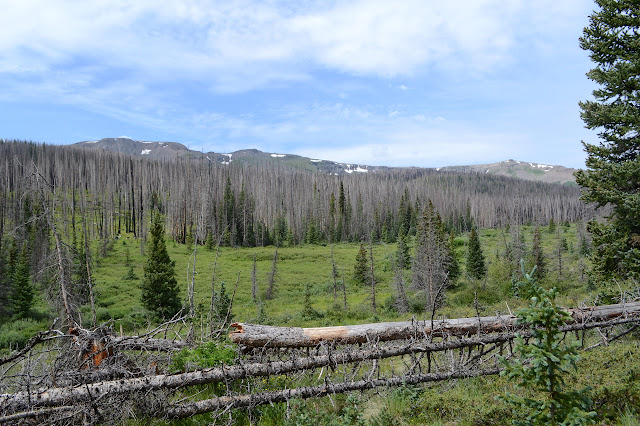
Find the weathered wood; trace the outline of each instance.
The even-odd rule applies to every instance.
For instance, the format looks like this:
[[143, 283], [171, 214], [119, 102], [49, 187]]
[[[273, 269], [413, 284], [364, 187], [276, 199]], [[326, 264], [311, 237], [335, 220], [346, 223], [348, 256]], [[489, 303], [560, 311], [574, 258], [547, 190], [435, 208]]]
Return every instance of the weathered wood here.
[[[406, 376], [338, 383], [326, 383], [322, 385], [305, 387], [244, 395], [232, 396], [226, 396], [194, 402], [174, 405], [166, 409], [163, 417], [172, 418], [184, 418], [199, 414], [210, 412], [222, 409], [246, 407], [253, 407], [266, 404], [282, 402], [295, 398], [303, 399], [382, 387], [398, 386], [465, 378], [500, 374], [501, 368], [493, 368], [484, 370], [457, 371], [444, 373], [429, 373]], [[160, 412], [153, 415], [159, 416]]]
[[[416, 353], [436, 352], [479, 345], [483, 346], [512, 340], [516, 336], [515, 332], [486, 335], [470, 338], [466, 337], [438, 342], [409, 343], [402, 345], [380, 347], [373, 349], [348, 350], [330, 354], [263, 363], [252, 363], [214, 368], [192, 372], [170, 375], [159, 375], [115, 380], [65, 387], [53, 388], [32, 392], [19, 392], [11, 394], [0, 394], [0, 407], [6, 412], [15, 412], [35, 407], [63, 405], [89, 401], [93, 398], [102, 398], [119, 394], [154, 391], [161, 389], [173, 389], [197, 385], [241, 379], [248, 377], [257, 377], [283, 374], [298, 371], [376, 359], [383, 359]], [[562, 327], [561, 331], [569, 331], [609, 326], [640, 321], [639, 317], [633, 318], [620, 318], [603, 322], [576, 323]], [[518, 333], [526, 337], [530, 333], [525, 330]]]
[[[371, 341], [389, 341], [442, 335], [469, 336], [474, 334], [510, 331], [520, 326], [516, 315], [495, 316], [449, 319], [433, 321], [419, 321], [389, 322], [368, 324], [312, 328], [290, 327], [282, 327], [241, 323], [230, 324], [237, 330], [230, 333], [229, 337], [235, 343], [249, 347], [269, 348], [284, 347], [311, 347], [323, 342], [333, 342], [345, 344], [365, 343]], [[597, 321], [605, 321], [612, 318], [631, 316], [640, 316], [640, 301], [631, 303], [567, 309], [572, 318], [571, 323], [581, 323]]]
[[514, 338], [513, 333], [498, 334], [471, 339], [464, 338], [445, 342], [427, 343], [421, 345], [411, 344], [383, 347], [375, 349], [343, 351], [339, 353], [291, 359], [287, 361], [278, 361], [263, 363], [252, 363], [214, 368], [199, 371], [170, 375], [159, 375], [106, 381], [75, 386], [52, 388], [35, 392], [22, 392], [0, 395], [0, 407], [14, 411], [24, 410], [29, 407], [52, 406], [74, 402], [87, 401], [94, 398], [140, 391], [152, 391], [160, 389], [170, 389], [247, 378], [283, 374], [298, 371], [376, 359], [382, 359], [414, 353], [444, 350], [506, 341]]
[[66, 411], [70, 411], [76, 409], [76, 407], [70, 406], [61, 406], [59, 407], [47, 408], [47, 409], [22, 412], [0, 417], [0, 424], [9, 423], [13, 423], [17, 422], [21, 420], [29, 419], [46, 416]]

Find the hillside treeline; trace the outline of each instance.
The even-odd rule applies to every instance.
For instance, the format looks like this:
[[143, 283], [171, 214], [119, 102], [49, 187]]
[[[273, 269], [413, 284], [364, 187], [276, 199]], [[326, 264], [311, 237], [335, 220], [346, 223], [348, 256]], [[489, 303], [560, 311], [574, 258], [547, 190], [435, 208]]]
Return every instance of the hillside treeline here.
[[46, 203], [55, 216], [64, 237], [72, 239], [83, 217], [89, 238], [109, 240], [123, 233], [133, 233], [135, 237], [145, 239], [152, 209], [166, 215], [166, 230], [176, 242], [212, 242], [235, 246], [254, 246], [345, 241], [376, 240], [395, 241], [399, 233], [411, 234], [415, 232], [417, 218], [428, 200], [432, 201], [448, 229], [465, 232], [474, 224], [479, 227], [492, 227], [510, 224], [546, 224], [552, 218], [558, 221], [584, 220], [593, 216], [593, 210], [579, 201], [579, 188], [540, 183], [482, 174], [464, 174], [426, 169], [403, 169], [339, 176], [315, 173], [267, 164], [221, 164], [204, 160], [182, 159], [159, 161], [108, 152], [15, 141], [0, 141], [2, 196], [0, 207], [1, 222], [9, 229], [29, 222], [34, 226]]

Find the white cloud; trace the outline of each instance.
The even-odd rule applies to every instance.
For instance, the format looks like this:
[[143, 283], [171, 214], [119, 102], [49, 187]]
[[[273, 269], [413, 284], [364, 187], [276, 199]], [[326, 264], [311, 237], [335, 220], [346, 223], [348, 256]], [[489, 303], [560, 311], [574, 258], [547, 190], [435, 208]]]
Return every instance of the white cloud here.
[[[47, 106], [68, 105], [139, 126], [194, 140], [216, 140], [227, 150], [246, 148], [249, 142], [272, 152], [297, 152], [320, 158], [319, 146], [324, 147], [328, 159], [376, 164], [423, 162], [449, 164], [436, 156], [452, 155], [473, 157], [481, 152], [498, 154], [515, 151], [505, 140], [523, 141], [525, 136], [490, 130], [456, 117], [454, 113], [398, 101], [385, 105], [375, 93], [383, 87], [403, 98], [425, 92], [423, 83], [434, 74], [457, 74], [462, 85], [478, 85], [472, 77], [503, 70], [521, 55], [549, 54], [558, 46], [558, 31], [571, 34], [569, 43], [577, 44], [573, 33], [583, 26], [593, 3], [587, 0], [472, 0], [365, 0], [316, 2], [183, 0], [179, 2], [104, 0], [81, 2], [73, 0], [22, 0], [4, 2], [0, 18], [0, 102], [44, 102]], [[243, 98], [247, 105], [225, 113], [226, 94], [258, 93], [266, 88], [276, 93], [280, 87], [325, 86], [332, 88], [331, 96], [342, 100], [335, 104], [310, 99], [302, 89], [295, 105], [285, 96], [272, 103], [265, 97]], [[198, 97], [190, 97], [188, 92], [198, 92]], [[322, 80], [330, 72], [332, 79]]]
[[441, 1], [409, 0], [393, 2], [377, 0], [304, 4], [293, 11], [290, 4], [274, 2], [227, 2], [187, 0], [176, 4], [146, 0], [131, 2], [125, 0], [81, 2], [69, 1], [24, 0], [5, 3], [0, 19], [0, 69], [4, 72], [44, 72], [61, 67], [76, 69], [89, 60], [102, 69], [118, 69], [154, 80], [194, 78], [209, 82], [214, 89], [225, 92], [249, 90], [278, 81], [308, 79], [308, 70], [320, 67], [351, 73], [384, 76], [409, 75], [432, 66], [449, 68], [485, 70], [503, 63], [513, 55], [519, 42], [533, 38], [543, 44], [549, 40], [554, 28], [575, 17], [576, 2], [551, 0], [535, 2], [493, 0], [463, 1]]

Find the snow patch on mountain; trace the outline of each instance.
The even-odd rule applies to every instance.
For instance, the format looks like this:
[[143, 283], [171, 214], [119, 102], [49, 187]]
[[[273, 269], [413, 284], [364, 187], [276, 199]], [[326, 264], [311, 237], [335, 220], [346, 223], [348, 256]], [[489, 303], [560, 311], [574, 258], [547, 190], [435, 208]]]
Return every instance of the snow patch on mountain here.
[[271, 157], [278, 158], [286, 157], [286, 154], [277, 154], [273, 153], [272, 155], [271, 153]]
[[222, 161], [221, 164], [226, 165], [231, 164], [229, 163], [233, 160], [232, 159], [233, 154], [221, 154], [221, 155], [229, 157], [227, 161]]
[[366, 172], [370, 171], [366, 168], [368, 166], [361, 167], [358, 165], [344, 164], [340, 164], [344, 166], [345, 166], [345, 172], [350, 174], [354, 172], [368, 173]]
[[143, 149], [141, 153], [141, 155], [146, 155], [150, 154], [151, 150], [152, 149]]

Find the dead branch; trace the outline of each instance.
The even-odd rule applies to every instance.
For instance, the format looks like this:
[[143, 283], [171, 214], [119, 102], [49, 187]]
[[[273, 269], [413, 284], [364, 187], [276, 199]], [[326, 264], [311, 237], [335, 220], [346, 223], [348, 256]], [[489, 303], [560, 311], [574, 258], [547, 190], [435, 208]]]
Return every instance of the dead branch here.
[[25, 419], [51, 415], [59, 412], [70, 411], [76, 408], [72, 406], [59, 406], [61, 407], [56, 407], [39, 410], [35, 410], [17, 413], [0, 417], [0, 424], [19, 421]]

